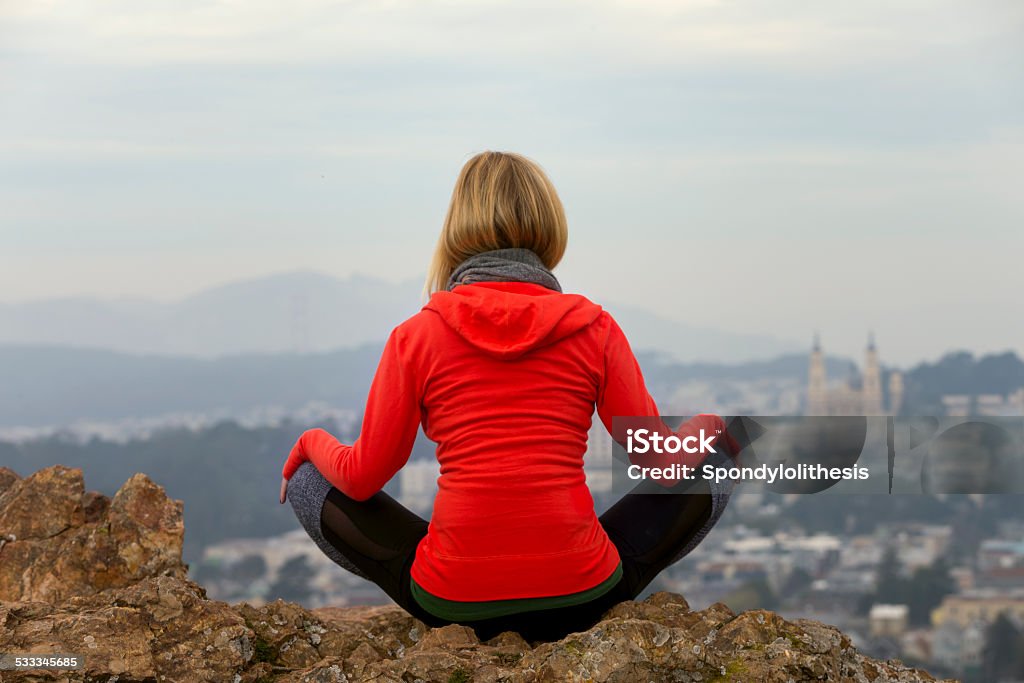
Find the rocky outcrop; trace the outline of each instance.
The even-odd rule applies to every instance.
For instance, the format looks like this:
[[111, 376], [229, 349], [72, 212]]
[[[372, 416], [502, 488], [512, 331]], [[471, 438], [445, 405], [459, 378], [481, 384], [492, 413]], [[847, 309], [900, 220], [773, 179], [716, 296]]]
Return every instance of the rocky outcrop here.
[[787, 621], [770, 611], [751, 611], [737, 615], [721, 604], [693, 612], [681, 596], [664, 592], [613, 607], [595, 627], [551, 643], [528, 643], [511, 631], [481, 643], [471, 629], [456, 625], [431, 630], [396, 606], [308, 609], [281, 600], [261, 607], [208, 600], [203, 589], [189, 579], [181, 560], [182, 506], [141, 473], [131, 477], [112, 499], [84, 490], [81, 471], [56, 466], [22, 479], [0, 467], [0, 653], [74, 653], [86, 656], [81, 670], [0, 671], [0, 682], [67, 681], [124, 683], [205, 681], [223, 683], [398, 681], [503, 681], [529, 683], [548, 681], [793, 681], [822, 680], [867, 683], [934, 680], [928, 674], [893, 661], [881, 662], [860, 655], [838, 629], [811, 621]]
[[185, 579], [187, 571], [180, 558], [184, 531], [181, 502], [168, 499], [163, 490], [144, 475], [137, 474], [127, 481], [112, 499], [93, 492], [85, 493], [81, 471], [57, 466], [43, 470], [23, 480], [11, 482], [0, 495], [0, 533], [14, 538], [4, 545], [0, 563], [0, 600], [58, 603], [71, 597], [91, 595], [109, 589], [125, 588], [149, 577], [164, 576]]

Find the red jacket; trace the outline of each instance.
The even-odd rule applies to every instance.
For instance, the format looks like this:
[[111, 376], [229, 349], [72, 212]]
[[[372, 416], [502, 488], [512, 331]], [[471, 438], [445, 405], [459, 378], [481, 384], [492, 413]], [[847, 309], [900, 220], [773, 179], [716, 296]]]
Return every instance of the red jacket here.
[[[449, 600], [480, 601], [562, 595], [589, 589], [611, 576], [619, 561], [617, 551], [599, 524], [582, 466], [594, 409], [610, 432], [613, 416], [659, 415], [625, 335], [607, 312], [581, 295], [559, 293], [532, 283], [490, 282], [458, 286], [454, 290], [435, 293], [423, 309], [391, 332], [370, 390], [359, 438], [348, 447], [320, 428], [303, 433], [284, 466], [286, 479], [307, 459], [339, 490], [358, 501], [372, 497], [407, 462], [419, 425], [436, 445], [441, 477], [428, 532], [419, 544], [411, 571], [413, 579], [429, 593]], [[704, 426], [711, 434], [724, 427], [720, 418], [709, 415], [693, 420], [686, 432]]]

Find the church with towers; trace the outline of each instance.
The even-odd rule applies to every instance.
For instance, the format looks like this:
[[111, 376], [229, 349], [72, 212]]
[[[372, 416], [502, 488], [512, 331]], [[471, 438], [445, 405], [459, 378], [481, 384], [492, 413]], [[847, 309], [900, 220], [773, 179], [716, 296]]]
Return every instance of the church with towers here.
[[825, 360], [818, 335], [816, 333], [810, 357], [805, 415], [820, 416], [895, 415], [899, 413], [903, 399], [904, 389], [902, 373], [895, 371], [888, 372], [888, 401], [883, 393], [883, 378], [873, 334], [869, 338], [866, 350], [863, 371], [858, 373], [856, 367], [851, 365], [850, 375], [839, 383], [830, 383], [826, 371]]

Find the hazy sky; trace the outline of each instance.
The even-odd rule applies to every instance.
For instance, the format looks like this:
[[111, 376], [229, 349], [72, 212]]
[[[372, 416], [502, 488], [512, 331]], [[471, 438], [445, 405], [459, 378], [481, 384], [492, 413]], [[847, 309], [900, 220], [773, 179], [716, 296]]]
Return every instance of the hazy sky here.
[[424, 272], [458, 169], [471, 154], [488, 148], [522, 152], [544, 165], [563, 197], [570, 223], [570, 250], [558, 273], [567, 289], [658, 309], [663, 315], [723, 329], [805, 340], [817, 328], [829, 350], [858, 355], [869, 327], [875, 329], [884, 358], [905, 364], [955, 348], [1024, 351], [1024, 260], [1024, 4], [1017, 0], [815, 1], [424, 2], [420, 1], [282, 2], [278, 0], [62, 2], [0, 0], [0, 302], [79, 295], [177, 298], [225, 281], [297, 269], [404, 279]]

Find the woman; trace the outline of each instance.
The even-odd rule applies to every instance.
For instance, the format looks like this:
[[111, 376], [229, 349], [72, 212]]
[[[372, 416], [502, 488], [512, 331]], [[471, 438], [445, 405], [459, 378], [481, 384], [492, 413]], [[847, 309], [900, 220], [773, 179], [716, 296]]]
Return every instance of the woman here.
[[[429, 303], [391, 332], [371, 386], [359, 438], [349, 447], [319, 428], [303, 433], [284, 465], [280, 501], [290, 500], [300, 522], [325, 554], [350, 571], [379, 585], [400, 606], [430, 626], [462, 622], [484, 639], [511, 629], [532, 640], [555, 639], [593, 625], [612, 604], [637, 597], [659, 572], [694, 548], [722, 514], [732, 484], [715, 491], [705, 481], [692, 485], [684, 495], [652, 495], [657, 485], [641, 485], [598, 518], [584, 477], [583, 457], [594, 410], [610, 431], [613, 416], [658, 416], [624, 333], [607, 312], [581, 295], [563, 293], [553, 272], [568, 243], [566, 217], [555, 189], [539, 165], [514, 153], [483, 152], [469, 160], [460, 172], [429, 272]], [[437, 446], [440, 474], [431, 522], [420, 519], [380, 489], [407, 462], [419, 425]], [[718, 416], [701, 414], [676, 433], [722, 432], [729, 443], [714, 456], [725, 460], [738, 449]]]

